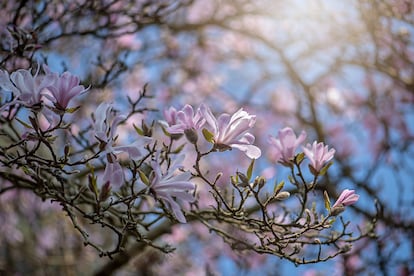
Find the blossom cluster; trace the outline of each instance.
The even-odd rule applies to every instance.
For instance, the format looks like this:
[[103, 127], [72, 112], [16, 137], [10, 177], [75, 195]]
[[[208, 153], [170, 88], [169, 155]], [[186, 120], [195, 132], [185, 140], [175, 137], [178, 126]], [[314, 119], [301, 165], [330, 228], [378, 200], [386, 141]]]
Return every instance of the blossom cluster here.
[[252, 134], [248, 132], [254, 125], [256, 120], [256, 115], [251, 115], [242, 109], [231, 115], [224, 113], [217, 118], [213, 115], [212, 110], [202, 103], [195, 113], [191, 105], [187, 105], [178, 111], [174, 108], [170, 108], [164, 112], [165, 118], [169, 126], [166, 130], [172, 134], [185, 134], [188, 139], [191, 143], [196, 143], [198, 138], [198, 132], [204, 125], [203, 133], [209, 141], [214, 144], [214, 150], [223, 151], [233, 149], [237, 149], [245, 153], [249, 158], [256, 159], [261, 156], [261, 151], [257, 146], [253, 145], [255, 138]]
[[40, 65], [34, 75], [33, 75], [30, 70], [20, 69], [9, 75], [7, 71], [0, 70], [0, 86], [3, 90], [12, 92], [14, 100], [7, 104], [3, 105], [2, 109], [14, 104], [22, 104], [23, 106], [32, 107], [41, 104], [43, 97], [47, 98], [53, 102], [56, 108], [64, 111], [68, 106], [70, 101], [75, 97], [87, 90], [83, 85], [80, 85], [80, 78], [68, 72], [65, 72], [61, 75], [50, 71], [49, 67], [45, 65], [43, 67], [44, 74], [40, 74]]
[[[123, 141], [119, 135], [125, 123], [132, 117], [134, 110], [127, 114], [119, 114], [111, 103], [101, 103], [91, 115], [92, 119], [86, 129], [92, 135], [79, 137], [68, 130], [68, 125], [76, 125], [73, 121], [63, 122], [64, 114], [76, 112], [79, 107], [70, 107], [71, 100], [88, 90], [81, 84], [78, 77], [66, 72], [60, 75], [43, 66], [42, 72], [21, 69], [12, 73], [0, 70], [0, 87], [3, 92], [11, 92], [11, 98], [0, 106], [2, 118], [6, 118], [15, 109], [24, 108], [32, 111], [29, 120], [32, 126], [18, 119], [27, 128], [35, 129], [31, 136], [39, 136], [33, 148], [28, 148], [26, 142], [27, 134], [22, 135], [6, 149], [14, 148], [28, 154], [29, 159], [44, 145], [50, 154], [40, 154], [34, 159], [41, 165], [30, 167], [35, 162], [24, 162], [16, 163], [30, 179], [46, 185], [44, 194], [56, 188], [49, 196], [58, 201], [64, 201], [64, 206], [70, 205], [93, 223], [97, 223], [115, 230], [121, 246], [125, 229], [132, 230], [131, 225], [140, 225], [146, 228], [164, 218], [184, 224], [198, 215], [201, 222], [210, 220], [212, 213], [206, 206], [216, 205], [214, 216], [223, 217], [246, 208], [243, 204], [254, 199], [267, 217], [270, 204], [290, 198], [290, 192], [283, 190], [283, 183], [271, 187], [263, 176], [253, 177], [253, 166], [263, 151], [255, 144], [256, 138], [253, 130], [257, 117], [241, 108], [233, 113], [216, 114], [204, 103], [195, 109], [188, 104], [180, 109], [172, 107], [164, 110], [164, 121], [160, 121], [164, 136], [160, 140], [154, 129], [159, 125], [153, 122], [149, 128], [142, 120], [142, 129], [134, 124], [134, 136], [128, 136], [128, 141]], [[269, 136], [268, 143], [275, 154], [274, 162], [290, 169], [294, 184], [303, 197], [300, 215], [311, 212], [307, 209], [306, 194], [315, 187], [318, 177], [324, 175], [332, 163], [336, 150], [321, 142], [303, 145], [307, 137], [305, 130], [298, 137], [292, 128], [286, 127], [278, 131], [278, 136]], [[217, 187], [217, 182], [224, 172], [219, 172], [213, 182], [200, 164], [200, 160], [210, 154], [233, 150], [241, 151], [251, 162], [246, 172], [237, 171], [227, 179], [229, 184], [223, 190], [234, 189], [233, 195], [238, 194], [228, 201], [226, 193]], [[310, 226], [314, 229], [325, 229], [329, 223], [326, 218], [337, 216], [348, 206], [357, 202], [359, 197], [354, 190], [345, 189], [332, 207], [325, 192], [325, 205], [330, 214], [320, 223]], [[64, 148], [62, 158], [54, 151], [58, 137], [57, 130], [65, 131], [79, 145], [87, 145], [76, 153], [70, 154], [70, 145]], [[70, 183], [59, 174], [85, 175], [89, 185], [81, 185], [81, 179], [71, 189], [79, 192], [74, 196], [65, 194]], [[45, 116], [52, 125], [45, 131], [37, 131], [39, 113]], [[309, 185], [302, 173], [301, 165], [303, 160], [307, 160], [313, 183]], [[116, 227], [105, 219], [114, 214], [124, 214]], [[270, 226], [266, 220], [261, 221], [254, 218], [261, 232]], [[197, 157], [190, 165], [186, 159], [186, 151], [191, 151]], [[272, 194], [267, 193], [265, 201], [261, 202], [263, 186], [267, 191], [273, 190]], [[184, 140], [190, 147], [176, 146], [174, 142]], [[208, 196], [204, 196], [200, 181], [207, 185]], [[2, 155], [0, 161], [9, 166], [8, 155]], [[79, 205], [93, 204], [93, 208], [83, 210]], [[75, 226], [74, 213], [65, 207]], [[134, 231], [139, 238], [142, 234], [138, 226]], [[301, 175], [301, 187], [295, 179], [297, 175]], [[9, 163], [26, 157], [20, 154]], [[93, 196], [83, 194], [88, 187]], [[266, 250], [274, 250], [272, 245], [266, 245]], [[251, 218], [243, 217], [241, 224]], [[203, 200], [213, 204], [199, 204]], [[261, 234], [257, 234], [257, 239], [264, 239]], [[226, 221], [238, 221], [233, 218]], [[165, 137], [170, 142], [165, 144]], [[275, 231], [267, 229], [274, 235]], [[241, 213], [236, 216], [247, 216]], [[137, 102], [132, 104], [134, 109]], [[226, 237], [230, 240], [235, 237]]]
[[[195, 111], [191, 105], [185, 105], [180, 111], [172, 107], [164, 111], [166, 131], [173, 135], [184, 135], [191, 144], [197, 145], [200, 134], [212, 145], [211, 151], [222, 151], [237, 149], [245, 153], [248, 158], [257, 159], [261, 156], [261, 149], [253, 144], [255, 140], [254, 135], [250, 132], [256, 121], [256, 116], [250, 114], [241, 108], [232, 115], [224, 113], [216, 117], [206, 104], [201, 104]], [[18, 104], [29, 108], [40, 108], [44, 99], [50, 100], [54, 105], [53, 110], [62, 114], [69, 111], [68, 107], [71, 100], [86, 90], [84, 86], [80, 84], [80, 79], [68, 72], [59, 75], [50, 71], [48, 67], [44, 65], [42, 74], [39, 67], [33, 76], [30, 70], [20, 69], [10, 75], [5, 71], [0, 71], [0, 86], [3, 90], [12, 92], [12, 100], [3, 104], [1, 111]], [[131, 160], [137, 160], [143, 156], [145, 146], [154, 141], [151, 137], [142, 136], [130, 145], [117, 145], [117, 126], [126, 119], [123, 115], [115, 115], [112, 105], [105, 103], [101, 103], [94, 113], [94, 136], [99, 144], [100, 155], [104, 157], [105, 167], [101, 182], [105, 185], [119, 187], [125, 182], [124, 170], [118, 157], [121, 153], [126, 153]], [[165, 175], [161, 173], [161, 169], [156, 161], [152, 161], [153, 174], [147, 184], [155, 196], [161, 199], [172, 209], [175, 216], [181, 223], [187, 221], [174, 199], [179, 199], [183, 201], [191, 201], [195, 199], [186, 192], [194, 190], [195, 186], [189, 180], [191, 176], [189, 171], [176, 175], [178, 166], [169, 168], [169, 170]], [[269, 136], [269, 143], [276, 152], [276, 161], [288, 167], [292, 167], [297, 150], [307, 137], [303, 130], [298, 138], [291, 128], [287, 127], [280, 130], [277, 137]], [[311, 172], [316, 175], [331, 161], [335, 153], [335, 149], [330, 149], [321, 142], [314, 141], [312, 145], [308, 144], [301, 148], [308, 159]], [[345, 206], [356, 201], [357, 197], [353, 194], [348, 201], [349, 196], [339, 198], [345, 203], [336, 203], [334, 207], [341, 205]]]
[[[219, 115], [217, 119], [206, 105], [202, 104], [194, 113], [192, 106], [186, 105], [179, 111], [172, 107], [164, 111], [165, 119], [168, 125], [167, 131], [172, 134], [185, 134], [190, 143], [197, 143], [200, 129], [208, 141], [213, 143], [213, 150], [222, 151], [228, 150], [234, 148], [240, 150], [246, 154], [249, 158], [256, 159], [261, 156], [261, 149], [254, 145], [255, 138], [249, 131], [254, 125], [257, 117], [248, 113], [242, 109], [239, 110], [232, 115], [226, 113]], [[269, 136], [269, 144], [273, 146], [276, 152], [276, 161], [287, 166], [291, 165], [296, 154], [296, 150], [305, 140], [307, 136], [306, 132], [302, 131], [301, 135], [297, 138], [294, 132], [289, 126], [279, 131], [278, 137]], [[331, 149], [322, 142], [313, 141], [312, 145], [308, 144], [302, 148], [304, 153], [310, 161], [310, 168], [314, 174], [319, 173], [326, 163], [333, 159], [335, 153], [335, 149]]]
[[[201, 104], [195, 112], [191, 105], [186, 105], [180, 110], [175, 109], [174, 107], [164, 110], [164, 116], [167, 124], [166, 130], [171, 134], [184, 134], [188, 141], [193, 144], [197, 144], [200, 130], [207, 141], [213, 144], [212, 151], [225, 151], [233, 148], [243, 151], [250, 159], [258, 159], [261, 155], [261, 149], [254, 145], [255, 138], [249, 131], [254, 125], [257, 117], [248, 113], [242, 109], [240, 109], [232, 115], [226, 113], [219, 115], [217, 119], [205, 104]], [[278, 131], [278, 137], [270, 136], [268, 142], [273, 148], [276, 156], [275, 161], [285, 166], [292, 168], [294, 164], [297, 150], [301, 147], [304, 155], [309, 161], [309, 168], [311, 173], [316, 176], [328, 169], [335, 154], [335, 150], [322, 142], [315, 141], [311, 144], [306, 144], [306, 146], [301, 146], [306, 139], [307, 135], [303, 130], [298, 138], [291, 127], [286, 127]], [[353, 204], [358, 200], [359, 196], [355, 194], [353, 190], [346, 189], [342, 193], [338, 200], [333, 207], [341, 207]], [[282, 195], [288, 192], [282, 192], [278, 197]]]
[[[299, 137], [297, 137], [292, 129], [287, 127], [279, 131], [277, 138], [273, 136], [269, 137], [269, 143], [275, 147], [276, 151], [276, 160], [282, 164], [286, 166], [291, 166], [297, 149], [305, 140], [307, 136], [306, 132], [302, 131]], [[325, 164], [333, 159], [335, 153], [335, 149], [329, 149], [329, 147], [322, 142], [313, 141], [312, 145], [308, 144], [304, 147], [302, 147], [304, 153], [310, 162], [310, 168], [313, 174], [317, 174], [321, 171]]]
[[103, 183], [109, 183], [108, 185], [116, 184], [114, 185], [119, 186], [124, 182], [124, 175], [122, 167], [117, 159], [117, 155], [123, 152], [128, 154], [129, 158], [133, 159], [137, 159], [143, 155], [143, 149], [145, 145], [152, 141], [149, 137], [142, 137], [132, 144], [128, 145], [116, 145], [116, 141], [117, 137], [116, 132], [117, 128], [121, 121], [125, 119], [125, 117], [121, 115], [115, 116], [112, 112], [112, 105], [105, 103], [101, 103], [95, 111], [95, 122], [94, 127], [95, 137], [99, 142], [102, 155], [105, 156], [107, 161], [103, 178]]

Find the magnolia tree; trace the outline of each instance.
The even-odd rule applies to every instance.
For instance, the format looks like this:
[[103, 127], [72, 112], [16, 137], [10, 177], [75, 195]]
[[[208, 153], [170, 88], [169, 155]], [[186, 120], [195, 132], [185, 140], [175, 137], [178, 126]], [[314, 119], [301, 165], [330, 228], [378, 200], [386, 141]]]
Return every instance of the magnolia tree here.
[[275, 275], [286, 273], [315, 275], [334, 265], [336, 275], [413, 273], [413, 198], [410, 174], [413, 166], [412, 129], [413, 80], [412, 67], [412, 4], [408, 1], [350, 1], [346, 6], [328, 1], [146, 1], [137, 0], [80, 1], [25, 1], [4, 3], [1, 8], [0, 77], [0, 202], [1, 230], [0, 271], [7, 273], [70, 274], [82, 273], [104, 275], [116, 272], [145, 275], [205, 275], [228, 274], [230, 270], [265, 272]]

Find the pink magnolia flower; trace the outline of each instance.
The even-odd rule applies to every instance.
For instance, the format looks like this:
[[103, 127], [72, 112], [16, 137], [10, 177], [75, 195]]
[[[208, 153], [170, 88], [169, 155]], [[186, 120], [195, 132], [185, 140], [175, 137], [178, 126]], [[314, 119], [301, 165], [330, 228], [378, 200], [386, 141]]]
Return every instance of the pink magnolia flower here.
[[272, 136], [269, 137], [269, 144], [273, 145], [276, 150], [276, 160], [286, 164], [290, 164], [295, 155], [295, 152], [298, 146], [303, 143], [307, 135], [305, 131], [302, 131], [299, 137], [296, 136], [293, 130], [289, 127], [286, 127], [281, 130], [279, 130], [277, 138]]
[[[109, 143], [113, 140], [116, 129], [119, 123], [124, 119], [122, 116], [118, 116], [114, 117], [112, 113], [112, 105], [105, 103], [101, 103], [97, 108], [94, 114], [95, 118], [94, 127], [95, 137], [101, 142]], [[111, 120], [112, 124], [109, 123]]]
[[170, 108], [163, 111], [163, 114], [165, 118], [168, 125], [169, 126], [171, 126], [177, 124], [177, 111], [174, 107], [170, 107]]
[[102, 181], [105, 185], [106, 183], [118, 185], [122, 184], [124, 181], [124, 175], [122, 166], [117, 162], [107, 162], [102, 180]]
[[51, 101], [55, 100], [55, 107], [62, 109], [66, 109], [71, 99], [83, 92], [87, 91], [84, 86], [79, 84], [81, 80], [76, 76], [68, 72], [64, 72], [60, 77], [55, 73], [51, 73], [48, 67], [44, 66], [45, 72], [50, 75], [54, 75], [55, 81], [50, 85], [46, 87], [52, 94], [53, 98], [46, 95]]
[[335, 153], [335, 149], [332, 149], [328, 150], [328, 146], [327, 145], [325, 146], [323, 142], [317, 143], [315, 140], [312, 145], [308, 144], [304, 148], [303, 146], [303, 151], [310, 161], [310, 165], [312, 169], [316, 172], [319, 172], [325, 164], [325, 163], [330, 161], [333, 157]]
[[131, 145], [115, 145], [117, 136], [116, 133], [117, 127], [121, 121], [125, 119], [125, 117], [120, 115], [114, 116], [112, 113], [112, 106], [106, 103], [102, 103], [98, 107], [95, 113], [95, 120], [94, 129], [96, 138], [100, 143], [100, 148], [106, 157], [107, 163], [104, 174], [104, 182], [109, 181], [113, 184], [121, 185], [124, 180], [124, 175], [121, 166], [117, 160], [117, 154], [124, 152], [128, 154], [130, 158], [136, 159], [142, 156], [142, 150], [144, 149], [144, 145], [149, 143], [152, 139], [148, 137], [142, 137]]
[[182, 109], [176, 112], [174, 108], [168, 110], [170, 111], [165, 112], [166, 117], [167, 121], [171, 126], [167, 128], [167, 131], [172, 134], [183, 134], [187, 130], [196, 130], [200, 129], [202, 125], [206, 122], [201, 113], [200, 108], [197, 109], [196, 113], [194, 113], [193, 107], [189, 105], [185, 105]]
[[42, 109], [41, 114], [42, 115], [39, 120], [39, 127], [44, 131], [49, 130], [55, 127], [59, 124], [60, 120], [58, 115], [54, 112], [51, 110], [47, 108], [43, 108], [45, 109]]
[[255, 125], [256, 116], [249, 114], [241, 108], [231, 116], [225, 113], [220, 115], [217, 120], [209, 108], [202, 104], [200, 107], [202, 113], [208, 124], [211, 128], [213, 136], [213, 140], [215, 148], [222, 151], [234, 148], [238, 149], [244, 152], [249, 158], [256, 159], [261, 156], [261, 150], [256, 146], [252, 145], [255, 139], [255, 138], [252, 134], [247, 132]]
[[12, 92], [17, 99], [2, 107], [18, 103], [31, 107], [40, 103], [41, 103], [42, 91], [54, 82], [57, 76], [48, 74], [44, 75], [39, 75], [39, 68], [33, 77], [32, 72], [31, 74], [30, 70], [20, 69], [12, 73], [9, 77], [8, 72], [0, 70], [0, 87], [4, 90]]
[[182, 223], [186, 223], [186, 219], [182, 211], [180, 205], [175, 201], [178, 200], [189, 202], [193, 202], [195, 199], [193, 195], [187, 192], [195, 189], [195, 184], [194, 184], [188, 180], [192, 177], [190, 172], [178, 172], [178, 170], [181, 166], [177, 163], [181, 163], [177, 160], [169, 169], [164, 175], [162, 172], [162, 170], [157, 157], [156, 161], [152, 162], [153, 174], [149, 188], [156, 198], [161, 200], [169, 206], [174, 214], [178, 221]]
[[359, 195], [355, 194], [355, 191], [353, 190], [345, 189], [341, 194], [337, 200], [332, 207], [332, 208], [339, 207], [347, 206], [353, 204], [358, 201], [359, 197]]

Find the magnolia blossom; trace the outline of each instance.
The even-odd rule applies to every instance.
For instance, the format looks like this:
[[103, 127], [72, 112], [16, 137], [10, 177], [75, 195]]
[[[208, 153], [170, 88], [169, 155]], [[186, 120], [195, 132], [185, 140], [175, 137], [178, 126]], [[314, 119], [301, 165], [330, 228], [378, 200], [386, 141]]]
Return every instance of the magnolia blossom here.
[[55, 73], [51, 73], [48, 67], [44, 65], [44, 69], [47, 74], [54, 75], [55, 81], [50, 85], [46, 87], [52, 94], [53, 98], [46, 96], [53, 101], [55, 99], [55, 104], [57, 108], [66, 109], [69, 103], [72, 98], [87, 90], [84, 86], [79, 84], [81, 80], [76, 76], [68, 72], [64, 72], [60, 77]]
[[307, 136], [305, 131], [302, 131], [299, 137], [296, 136], [293, 130], [289, 127], [286, 127], [281, 130], [279, 130], [277, 138], [272, 136], [269, 137], [269, 143], [275, 147], [276, 151], [276, 160], [284, 163], [289, 164], [294, 157], [295, 156], [295, 152], [298, 146], [303, 143]]
[[333, 208], [347, 206], [353, 204], [358, 201], [359, 197], [359, 195], [355, 194], [355, 191], [353, 190], [345, 189], [341, 194], [337, 200], [332, 207]]
[[209, 108], [201, 104], [200, 108], [207, 123], [211, 128], [213, 136], [213, 141], [217, 150], [226, 150], [232, 148], [238, 149], [244, 152], [249, 158], [256, 159], [261, 156], [261, 151], [257, 146], [252, 145], [255, 139], [253, 135], [247, 132], [255, 125], [256, 116], [249, 114], [241, 108], [231, 116], [225, 113], [220, 115], [217, 120]]
[[316, 172], [319, 172], [325, 164], [325, 163], [330, 161], [333, 157], [335, 153], [335, 149], [332, 149], [328, 150], [328, 146], [327, 145], [325, 146], [323, 142], [317, 143], [315, 140], [312, 145], [308, 144], [304, 148], [303, 146], [303, 151], [310, 161], [311, 168]]
[[187, 130], [196, 130], [200, 129], [205, 122], [205, 118], [204, 120], [199, 107], [195, 113], [191, 105], [185, 105], [181, 110], [177, 111], [173, 108], [164, 113], [167, 121], [170, 125], [167, 129], [168, 132], [172, 134], [183, 134]]
[[104, 174], [104, 182], [109, 181], [113, 184], [119, 185], [123, 183], [124, 179], [123, 169], [117, 160], [117, 154], [124, 152], [128, 154], [130, 158], [135, 159], [140, 157], [145, 144], [150, 142], [152, 138], [142, 137], [132, 144], [124, 146], [115, 146], [116, 138], [116, 129], [120, 122], [126, 117], [118, 115], [114, 117], [112, 113], [112, 106], [106, 103], [102, 103], [98, 107], [95, 113], [95, 119], [94, 130], [96, 139], [100, 142], [100, 148], [105, 156], [106, 154], [107, 163]]
[[124, 175], [122, 166], [117, 162], [107, 162], [102, 180], [104, 184], [106, 183], [118, 185], [122, 184], [124, 181]]
[[39, 127], [44, 131], [49, 130], [55, 127], [59, 124], [60, 120], [58, 114], [47, 108], [46, 108], [42, 110], [41, 115], [42, 115], [39, 119]]
[[51, 85], [55, 82], [57, 76], [52, 74], [39, 75], [39, 68], [33, 77], [32, 72], [31, 74], [30, 70], [20, 69], [12, 73], [9, 77], [8, 72], [0, 70], [0, 87], [4, 90], [12, 92], [16, 98], [14, 101], [10, 102], [7, 106], [13, 104], [19, 103], [30, 107], [41, 103], [42, 91], [47, 87]]
[[167, 123], [167, 128], [168, 126], [172, 126], [176, 124], [177, 124], [177, 111], [174, 107], [170, 107], [170, 108], [163, 111], [163, 114]]
[[[94, 127], [95, 137], [101, 142], [110, 143], [114, 139], [114, 135], [116, 131], [116, 129], [119, 124], [124, 118], [123, 116], [119, 115], [114, 117], [112, 113], [112, 105], [105, 103], [101, 103], [97, 108], [94, 114], [95, 118]], [[110, 124], [110, 120], [112, 123]]]
[[186, 223], [186, 219], [179, 205], [175, 200], [175, 199], [188, 202], [192, 202], [195, 200], [193, 195], [187, 192], [195, 189], [195, 184], [194, 184], [188, 180], [192, 177], [190, 172], [179, 172], [180, 165], [176, 164], [180, 162], [175, 162], [164, 175], [162, 172], [162, 170], [157, 157], [156, 161], [152, 162], [153, 174], [149, 187], [157, 199], [161, 200], [169, 206], [174, 214], [178, 221], [182, 223]]

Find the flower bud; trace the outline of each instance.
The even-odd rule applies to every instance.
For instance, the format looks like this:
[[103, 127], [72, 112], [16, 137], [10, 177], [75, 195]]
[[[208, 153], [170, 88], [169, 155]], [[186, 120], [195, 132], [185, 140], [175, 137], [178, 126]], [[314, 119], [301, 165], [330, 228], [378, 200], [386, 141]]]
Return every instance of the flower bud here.
[[64, 148], [64, 152], [65, 156], [68, 156], [70, 154], [70, 150], [71, 150], [70, 144], [66, 144]]
[[182, 134], [170, 134], [171, 139], [173, 140], [177, 140], [182, 137]]
[[249, 184], [249, 180], [243, 173], [239, 172], [237, 172], [237, 175], [240, 181], [239, 185], [242, 187], [247, 187]]
[[186, 129], [184, 132], [185, 135], [188, 141], [193, 144], [196, 144], [198, 139], [198, 135], [195, 129], [191, 128], [192, 129]]
[[102, 187], [101, 191], [99, 195], [99, 201], [104, 201], [109, 197], [111, 189], [110, 183], [108, 180]]
[[107, 153], [106, 158], [107, 156], [107, 161], [110, 163], [114, 163], [116, 159], [117, 159], [115, 155], [111, 153]]
[[255, 182], [257, 182], [257, 184], [259, 187], [260, 190], [264, 185], [265, 183], [266, 182], [264, 177], [260, 176], [261, 177], [256, 177]]
[[348, 252], [352, 249], [352, 245], [350, 244], [346, 244], [341, 248], [341, 252], [345, 252], [344, 253]]
[[336, 216], [343, 212], [345, 209], [345, 207], [343, 206], [335, 206], [337, 207], [333, 207], [331, 210], [330, 215], [332, 216]]
[[275, 198], [277, 200], [281, 200], [279, 201], [283, 200], [288, 199], [286, 198], [290, 197], [290, 193], [286, 191], [283, 191], [278, 194], [277, 195]]
[[217, 151], [223, 152], [229, 150], [233, 149], [232, 148], [232, 147], [225, 144], [217, 143], [215, 143], [213, 149]]

